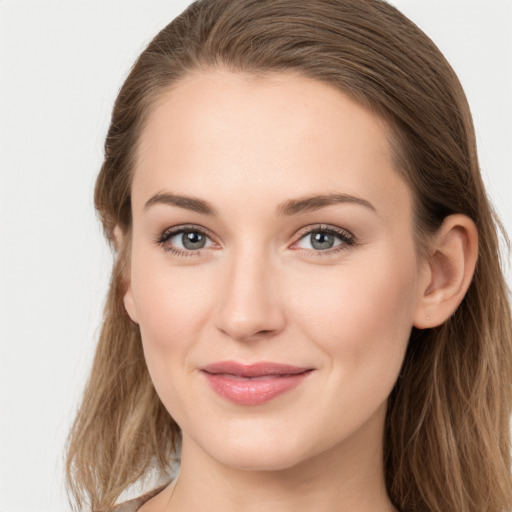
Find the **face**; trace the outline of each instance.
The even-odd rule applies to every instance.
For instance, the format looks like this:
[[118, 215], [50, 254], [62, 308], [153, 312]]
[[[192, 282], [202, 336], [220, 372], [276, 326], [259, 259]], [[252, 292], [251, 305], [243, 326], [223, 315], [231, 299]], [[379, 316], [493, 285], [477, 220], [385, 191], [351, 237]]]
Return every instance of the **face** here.
[[132, 191], [133, 227], [130, 285], [124, 299], [128, 313], [140, 326], [147, 367], [162, 402], [183, 430], [184, 444], [234, 468], [282, 469], [350, 444], [359, 437], [363, 446], [377, 443], [382, 433], [386, 402], [401, 367], [421, 289], [422, 274], [413, 239], [411, 191], [394, 169], [384, 122], [329, 85], [292, 74], [271, 75], [259, 78], [223, 71], [194, 73], [162, 96], [152, 112], [140, 139]]

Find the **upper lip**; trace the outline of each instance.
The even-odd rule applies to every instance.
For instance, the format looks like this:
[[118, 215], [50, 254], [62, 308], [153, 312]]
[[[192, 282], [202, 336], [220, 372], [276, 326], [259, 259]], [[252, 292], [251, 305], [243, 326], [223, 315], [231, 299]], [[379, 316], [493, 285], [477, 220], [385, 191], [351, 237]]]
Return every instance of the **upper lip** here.
[[206, 365], [200, 368], [204, 372], [212, 374], [227, 374], [242, 377], [257, 377], [277, 375], [293, 375], [303, 373], [313, 368], [299, 367], [291, 365], [272, 362], [259, 362], [251, 364], [245, 364], [232, 361], [222, 361]]

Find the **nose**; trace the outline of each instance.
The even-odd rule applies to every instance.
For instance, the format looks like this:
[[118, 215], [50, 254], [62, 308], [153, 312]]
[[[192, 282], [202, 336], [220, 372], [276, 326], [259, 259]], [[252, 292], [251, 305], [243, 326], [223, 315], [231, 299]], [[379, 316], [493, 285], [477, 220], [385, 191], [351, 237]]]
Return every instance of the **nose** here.
[[282, 331], [286, 322], [284, 307], [282, 302], [283, 292], [280, 288], [280, 284], [278, 264], [270, 264], [270, 258], [263, 256], [260, 252], [256, 254], [240, 254], [234, 257], [227, 266], [220, 295], [216, 317], [217, 328], [225, 334], [239, 341], [246, 341], [271, 337]]

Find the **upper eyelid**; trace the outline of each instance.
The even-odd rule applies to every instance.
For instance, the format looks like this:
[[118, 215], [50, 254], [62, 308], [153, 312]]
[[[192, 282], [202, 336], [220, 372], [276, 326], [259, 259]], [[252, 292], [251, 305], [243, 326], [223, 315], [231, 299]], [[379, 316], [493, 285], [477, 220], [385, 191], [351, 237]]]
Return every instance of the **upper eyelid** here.
[[196, 231], [201, 233], [207, 236], [213, 240], [216, 238], [209, 230], [201, 226], [195, 225], [181, 225], [167, 228], [158, 236], [158, 240], [165, 238], [167, 239], [180, 233], [187, 231]]
[[326, 224], [316, 224], [310, 225], [305, 227], [298, 231], [296, 241], [300, 239], [304, 236], [312, 232], [318, 231], [322, 231], [339, 235], [345, 235], [350, 238], [354, 239], [355, 237], [350, 231], [344, 228], [337, 227]]

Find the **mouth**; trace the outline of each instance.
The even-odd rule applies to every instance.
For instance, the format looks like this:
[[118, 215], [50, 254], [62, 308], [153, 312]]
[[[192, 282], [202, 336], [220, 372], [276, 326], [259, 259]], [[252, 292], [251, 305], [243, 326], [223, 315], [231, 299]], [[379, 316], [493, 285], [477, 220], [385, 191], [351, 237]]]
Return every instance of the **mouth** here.
[[284, 364], [268, 362], [263, 362], [247, 365], [231, 361], [224, 361], [204, 366], [200, 370], [205, 377], [212, 390], [225, 399], [237, 405], [257, 405], [265, 403], [277, 397], [298, 387], [306, 377], [312, 373], [314, 368], [300, 367]]

